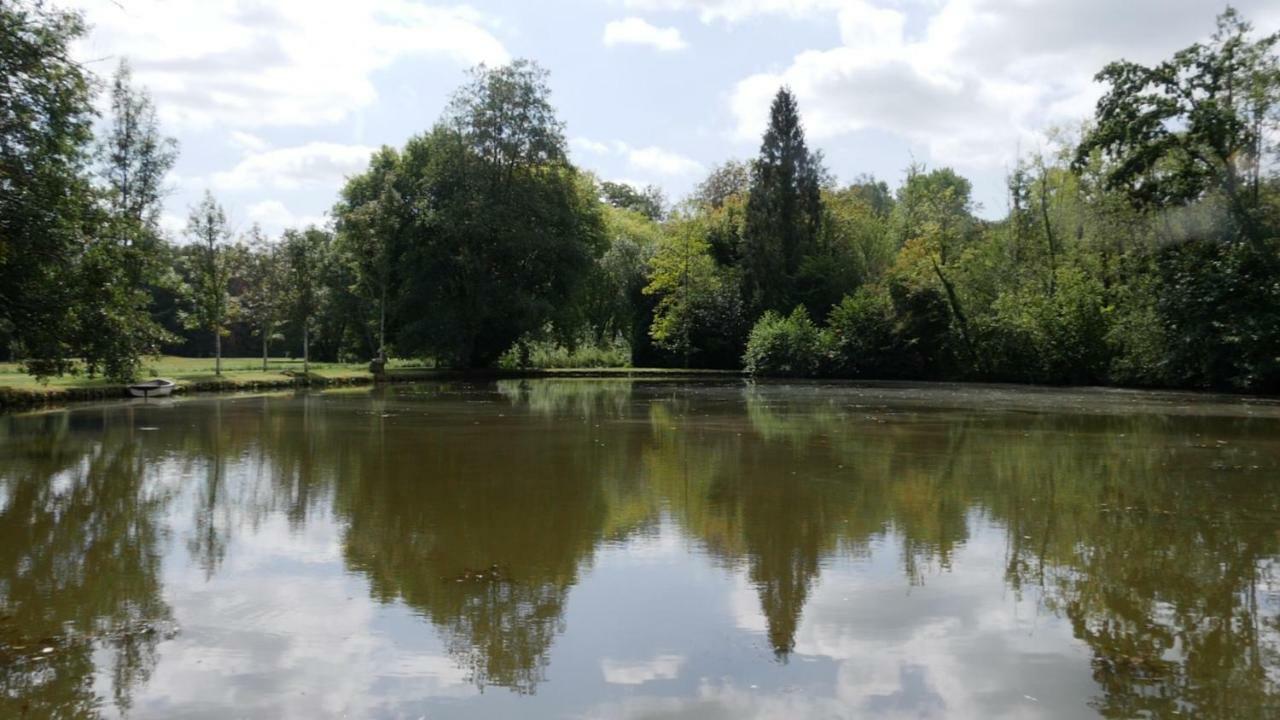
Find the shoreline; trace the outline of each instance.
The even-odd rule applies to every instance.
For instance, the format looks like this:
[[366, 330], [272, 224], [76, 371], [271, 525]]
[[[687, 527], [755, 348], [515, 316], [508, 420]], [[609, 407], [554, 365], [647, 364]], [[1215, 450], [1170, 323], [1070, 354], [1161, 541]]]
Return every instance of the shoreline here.
[[[390, 370], [380, 378], [370, 374], [327, 377], [313, 372], [309, 378], [283, 377], [279, 380], [176, 380], [173, 395], [246, 392], [277, 389], [304, 388], [350, 387], [419, 382], [439, 380], [550, 378], [659, 378], [682, 379], [747, 377], [743, 371], [723, 370], [651, 368], [604, 368], [512, 370], [490, 369], [471, 370], [422, 368], [418, 369]], [[76, 403], [130, 398], [125, 384], [78, 387], [54, 387], [20, 388], [9, 386], [0, 387], [0, 413], [37, 408], [54, 407]]]
[[[1140, 398], [1144, 396], [1210, 402], [1217, 400], [1271, 405], [1280, 403], [1276, 396], [1203, 389], [1149, 388], [1103, 385], [1049, 385], [972, 381], [925, 381], [854, 378], [811, 378], [751, 377], [746, 371], [732, 370], [668, 368], [583, 368], [514, 370], [405, 368], [391, 370], [379, 378], [369, 374], [326, 376], [313, 372], [310, 378], [283, 376], [279, 379], [175, 380], [174, 396], [233, 393], [310, 388], [366, 387], [375, 385], [438, 381], [573, 378], [593, 379], [714, 380], [742, 379], [763, 385], [786, 384], [795, 386], [854, 385], [868, 389], [928, 388], [945, 393], [963, 390], [996, 392], [1011, 391], [1027, 394], [1075, 392], [1084, 395]], [[45, 409], [96, 401], [130, 399], [126, 385], [98, 385], [85, 387], [59, 387], [21, 388], [0, 385], [0, 413]]]

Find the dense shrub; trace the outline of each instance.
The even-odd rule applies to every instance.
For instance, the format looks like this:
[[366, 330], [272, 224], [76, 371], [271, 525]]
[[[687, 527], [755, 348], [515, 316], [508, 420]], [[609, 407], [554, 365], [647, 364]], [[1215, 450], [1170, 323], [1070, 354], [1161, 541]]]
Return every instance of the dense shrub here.
[[956, 350], [958, 343], [952, 323], [952, 315], [943, 291], [933, 286], [917, 286], [899, 282], [890, 283], [889, 291], [895, 320], [894, 333], [900, 352], [896, 360], [901, 373], [907, 377], [922, 379], [938, 379], [958, 376]]
[[843, 377], [876, 378], [890, 378], [898, 376], [901, 353], [894, 331], [892, 302], [885, 292], [864, 287], [841, 301], [830, 313], [828, 332], [835, 356], [832, 372]]
[[1109, 322], [1101, 283], [1073, 266], [1058, 271], [1052, 294], [1026, 286], [1002, 293], [994, 304], [987, 344], [988, 371], [994, 380], [1060, 384], [1070, 383], [1079, 384], [1102, 382], [1107, 376], [1110, 356], [1107, 341]]
[[1158, 312], [1156, 290], [1159, 280], [1151, 273], [1140, 273], [1129, 283], [1117, 289], [1116, 311], [1107, 338], [1112, 357], [1107, 379], [1112, 383], [1131, 386], [1168, 386], [1176, 384], [1172, 376], [1167, 349], [1170, 341]]
[[516, 343], [499, 359], [498, 366], [503, 369], [525, 369], [529, 368], [550, 369], [629, 367], [630, 349], [620, 337], [611, 341], [597, 343], [587, 342], [568, 347], [552, 340], [525, 341]]
[[1280, 257], [1275, 242], [1254, 242], [1199, 240], [1171, 245], [1161, 250], [1157, 257], [1158, 284], [1156, 310], [1166, 338], [1171, 339], [1166, 349], [1168, 379], [1178, 385], [1194, 387], [1255, 390], [1269, 392], [1280, 390]]
[[751, 330], [743, 360], [746, 370], [754, 375], [793, 377], [811, 377], [817, 375], [828, 366], [829, 344], [826, 333], [814, 324], [803, 306], [799, 306], [787, 317], [772, 311], [765, 312]]

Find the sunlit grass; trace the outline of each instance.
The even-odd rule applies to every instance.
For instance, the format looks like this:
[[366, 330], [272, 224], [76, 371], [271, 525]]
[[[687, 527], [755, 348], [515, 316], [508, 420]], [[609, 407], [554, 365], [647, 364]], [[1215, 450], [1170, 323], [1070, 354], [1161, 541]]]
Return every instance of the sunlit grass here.
[[[180, 383], [212, 382], [218, 380], [244, 384], [282, 382], [290, 379], [291, 374], [301, 374], [303, 369], [302, 360], [287, 358], [270, 358], [264, 372], [261, 358], [222, 358], [222, 377], [215, 376], [215, 362], [213, 358], [188, 358], [164, 355], [156, 360], [145, 363], [140, 380], [161, 377]], [[101, 378], [89, 378], [81, 368], [72, 374], [41, 380], [25, 373], [19, 363], [0, 363], [0, 386], [27, 390], [102, 387], [116, 385]], [[311, 373], [325, 379], [342, 379], [369, 375], [367, 363], [334, 363], [312, 362], [310, 366]], [[388, 364], [392, 369], [416, 366], [412, 361], [397, 360]]]
[[[139, 379], [167, 378], [181, 385], [196, 385], [215, 382], [234, 387], [288, 383], [302, 374], [303, 361], [290, 358], [271, 358], [264, 372], [261, 358], [222, 358], [222, 376], [214, 375], [214, 359], [165, 356], [145, 363]], [[677, 369], [625, 367], [625, 357], [594, 349], [569, 356], [549, 357], [545, 353], [533, 359], [542, 362], [529, 370], [555, 376], [586, 372], [602, 376], [625, 375], [684, 375], [690, 372]], [[0, 363], [0, 389], [9, 389], [25, 394], [89, 388], [112, 388], [121, 385], [99, 377], [89, 378], [82, 369], [70, 374], [41, 380], [25, 373], [19, 363]], [[311, 378], [320, 381], [350, 381], [357, 378], [370, 378], [368, 363], [330, 363], [310, 362]], [[398, 375], [404, 380], [419, 379], [437, 369], [433, 364], [411, 359], [393, 359], [388, 362], [388, 375], [393, 378]], [[716, 370], [703, 373], [716, 375]]]

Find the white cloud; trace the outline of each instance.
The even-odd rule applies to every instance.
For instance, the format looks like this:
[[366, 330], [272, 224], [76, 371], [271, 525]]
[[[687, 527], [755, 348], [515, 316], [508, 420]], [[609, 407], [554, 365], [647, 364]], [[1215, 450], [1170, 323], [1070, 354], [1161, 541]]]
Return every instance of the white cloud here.
[[606, 143], [596, 141], [583, 137], [575, 137], [570, 139], [569, 143], [572, 148], [577, 148], [589, 153], [599, 155], [604, 155], [610, 153], [610, 145]]
[[375, 148], [359, 145], [346, 145], [322, 142], [314, 142], [302, 146], [274, 149], [248, 155], [229, 171], [214, 173], [211, 184], [218, 190], [247, 190], [263, 188], [291, 190], [307, 187], [337, 188], [347, 176], [364, 170]]
[[355, 3], [342, 0], [281, 0], [277, 2], [238, 2], [231, 0], [131, 0], [125, 4], [106, 0], [77, 0], [94, 29], [78, 51], [85, 58], [127, 56], [133, 64], [136, 81], [150, 88], [166, 125], [201, 127], [220, 125], [241, 127], [331, 124], [374, 103], [378, 95], [370, 76], [405, 57], [436, 56], [461, 65], [507, 62], [509, 56], [501, 42], [484, 27], [485, 20], [472, 9], [427, 6], [406, 0], [377, 0]]
[[845, 0], [625, 0], [624, 6], [643, 11], [696, 11], [703, 22], [722, 20], [729, 22], [738, 22], [750, 17], [763, 14], [781, 14], [797, 17], [806, 15], [821, 10], [835, 9], [845, 4]]
[[680, 154], [655, 146], [651, 146], [643, 148], [631, 148], [627, 150], [627, 157], [629, 164], [638, 169], [662, 175], [675, 176], [696, 174], [704, 171], [704, 167], [701, 163]]
[[[1100, 91], [1091, 78], [1106, 62], [1122, 56], [1151, 62], [1203, 36], [1217, 11], [1196, 0], [1114, 3], [1109, 0], [1086, 0], [1069, 4], [1038, 0], [945, 0], [926, 18], [919, 36], [908, 36], [906, 13], [863, 0], [813, 1], [793, 6], [808, 12], [835, 11], [842, 40], [837, 48], [801, 52], [782, 70], [752, 75], [738, 82], [729, 99], [737, 140], [757, 140], [765, 125], [770, 100], [780, 86], [789, 85], [797, 96], [809, 135], [818, 141], [865, 129], [888, 131], [926, 150], [930, 159], [967, 168], [997, 168], [1010, 162], [1018, 149], [1037, 146], [1047, 126], [1074, 123], [1089, 113]], [[682, 2], [654, 1], [701, 11], [703, 17], [732, 20], [763, 12], [781, 11], [779, 2]]]
[[229, 139], [232, 145], [243, 152], [261, 152], [269, 149], [269, 144], [263, 139], [257, 136], [247, 132], [236, 130], [232, 130], [229, 135]]
[[187, 225], [187, 218], [175, 213], [169, 212], [163, 212], [160, 217], [160, 226], [165, 235], [171, 239], [178, 239], [182, 237]]
[[[159, 662], [148, 682], [137, 684], [131, 710], [139, 716], [166, 717], [207, 713], [277, 718], [401, 716], [428, 698], [468, 698], [479, 692], [425, 624], [401, 605], [381, 603], [371, 597], [367, 583], [343, 572], [341, 524], [313, 521], [298, 529], [277, 513], [257, 524], [238, 519], [242, 534], [252, 525], [255, 535], [249, 543], [238, 537], [219, 574], [208, 578], [194, 566], [165, 574], [165, 598], [175, 609], [175, 620], [184, 631], [161, 645]], [[109, 666], [95, 680], [111, 687]], [[394, 634], [381, 631], [381, 622], [399, 628]], [[267, 623], [263, 611], [287, 607], [290, 612], [272, 612]]]
[[630, 17], [622, 20], [611, 21], [605, 27], [603, 37], [604, 44], [609, 47], [626, 44], [647, 45], [662, 51], [675, 51], [687, 47], [678, 28], [659, 28], [640, 18]]
[[273, 235], [287, 228], [301, 228], [311, 225], [322, 226], [326, 223], [324, 216], [301, 215], [293, 213], [284, 203], [277, 200], [267, 200], [251, 204], [247, 210], [250, 221], [258, 224], [269, 234]]
[[686, 659], [680, 655], [660, 655], [650, 660], [634, 662], [617, 661], [607, 658], [601, 660], [602, 671], [606, 682], [611, 684], [640, 685], [654, 680], [663, 679], [668, 680], [675, 679]]
[[[669, 177], [695, 175], [705, 171], [705, 167], [697, 161], [674, 151], [656, 146], [650, 146], [638, 148], [619, 140], [604, 142], [581, 137], [570, 139], [570, 145], [583, 151], [603, 158], [614, 157], [625, 159], [628, 168], [641, 174], [658, 175]], [[640, 188], [648, 183], [638, 181], [626, 180], [626, 182]]]

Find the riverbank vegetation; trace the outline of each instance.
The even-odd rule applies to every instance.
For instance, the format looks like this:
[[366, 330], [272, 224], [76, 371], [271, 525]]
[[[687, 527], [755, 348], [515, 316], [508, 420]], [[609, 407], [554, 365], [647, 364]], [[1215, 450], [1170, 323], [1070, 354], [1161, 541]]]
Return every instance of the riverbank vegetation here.
[[20, 2], [0, 8], [5, 105], [0, 115], [0, 351], [38, 378], [78, 371], [119, 380], [139, 376], [151, 355], [290, 354], [305, 361], [354, 362], [391, 355], [464, 368], [570, 364], [737, 368], [768, 375], [1126, 385], [1280, 392], [1280, 185], [1275, 144], [1280, 130], [1280, 75], [1275, 34], [1261, 35], [1229, 8], [1209, 38], [1152, 67], [1117, 60], [1097, 74], [1104, 91], [1094, 115], [1077, 128], [1055, 131], [1008, 172], [1008, 211], [998, 220], [981, 217], [969, 181], [949, 168], [911, 164], [897, 188], [867, 175], [841, 183], [807, 143], [796, 98], [779, 89], [757, 158], [717, 166], [689, 197], [670, 204], [659, 190], [603, 181], [571, 164], [544, 70], [529, 60], [473, 71], [436, 124], [398, 147], [383, 147], [340, 192], [327, 227], [296, 228], [270, 239], [257, 229], [232, 238], [225, 214], [212, 194], [192, 210], [185, 238], [166, 238], [158, 223], [166, 176], [178, 151], [158, 125], [150, 100], [122, 63], [108, 87], [105, 117], [93, 110], [99, 81], [68, 57], [68, 46], [86, 31], [80, 16]]

